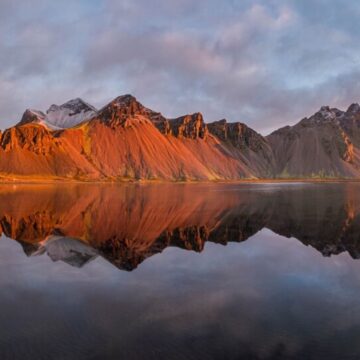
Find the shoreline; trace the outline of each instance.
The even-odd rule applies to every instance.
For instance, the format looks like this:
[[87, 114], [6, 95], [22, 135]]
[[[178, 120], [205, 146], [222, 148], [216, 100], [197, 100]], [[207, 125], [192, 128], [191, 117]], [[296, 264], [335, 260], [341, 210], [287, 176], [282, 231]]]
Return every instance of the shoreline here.
[[59, 178], [49, 179], [32, 178], [22, 179], [17, 178], [9, 179], [0, 179], [0, 185], [19, 185], [42, 184], [61, 185], [80, 184], [89, 185], [93, 184], [106, 185], [126, 185], [131, 184], [135, 185], [158, 184], [230, 184], [262, 184], [301, 183], [353, 183], [360, 182], [360, 178], [330, 178], [326, 179], [312, 178], [267, 179], [248, 179], [226, 180], [151, 180], [147, 179], [143, 180], [123, 179], [119, 179], [115, 180], [111, 179], [97, 180], [79, 180]]

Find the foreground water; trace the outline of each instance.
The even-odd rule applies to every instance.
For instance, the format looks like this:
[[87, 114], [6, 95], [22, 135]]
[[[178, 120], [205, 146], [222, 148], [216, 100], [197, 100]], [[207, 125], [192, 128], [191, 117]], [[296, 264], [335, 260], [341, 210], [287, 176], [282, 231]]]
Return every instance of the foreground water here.
[[360, 188], [360, 184], [293, 184], [191, 185], [122, 185], [0, 186], [0, 222], [3, 235], [0, 242], [0, 359], [309, 359], [360, 359], [360, 260]]

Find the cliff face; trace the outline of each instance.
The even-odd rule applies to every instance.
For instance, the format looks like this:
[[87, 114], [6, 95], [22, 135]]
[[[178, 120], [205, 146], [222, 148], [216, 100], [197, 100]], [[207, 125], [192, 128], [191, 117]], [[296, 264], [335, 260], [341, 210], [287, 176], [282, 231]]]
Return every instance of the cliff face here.
[[147, 108], [130, 95], [118, 96], [99, 111], [79, 98], [60, 105], [52, 105], [46, 113], [36, 110], [26, 110], [19, 124], [0, 133], [0, 178], [4, 180], [15, 179], [120, 180], [128, 179], [139, 180], [235, 180], [247, 178], [311, 178], [315, 177], [350, 178], [360, 178], [360, 106], [353, 103], [346, 112], [324, 107], [311, 117], [301, 120], [298, 124], [280, 129], [265, 138], [241, 122], [229, 123], [225, 120], [206, 124], [200, 112], [168, 120], [160, 113]]
[[[5, 130], [0, 139], [0, 173], [5, 179], [10, 178], [30, 178], [42, 180], [54, 178], [71, 179], [79, 179], [83, 176], [89, 179], [93, 179], [98, 178], [100, 174], [78, 150], [72, 145], [63, 140], [58, 132], [51, 132], [41, 125], [29, 123], [29, 124], [18, 126]], [[77, 138], [75, 135], [71, 142], [76, 143]]]
[[29, 125], [31, 126], [20, 126], [11, 128], [6, 130], [1, 137], [0, 147], [6, 152], [26, 150], [33, 152], [36, 154], [50, 154], [59, 144], [57, 140], [50, 134], [48, 130], [41, 126]]
[[195, 113], [191, 115], [187, 115], [174, 119], [172, 119], [168, 122], [170, 123], [171, 133], [175, 136], [179, 138], [199, 139], [205, 139], [208, 133], [208, 129], [204, 122], [203, 117], [201, 113]]
[[207, 125], [210, 133], [219, 139], [233, 157], [237, 157], [255, 171], [260, 177], [271, 178], [275, 176], [276, 161], [273, 154], [273, 150], [268, 140], [246, 125], [239, 122], [229, 123], [225, 119], [214, 122]]
[[216, 136], [221, 140], [230, 144], [240, 149], [244, 150], [249, 149], [256, 152], [264, 149], [267, 145], [266, 140], [259, 134], [244, 124], [239, 122], [229, 123], [224, 119], [219, 121], [208, 124], [209, 131]]

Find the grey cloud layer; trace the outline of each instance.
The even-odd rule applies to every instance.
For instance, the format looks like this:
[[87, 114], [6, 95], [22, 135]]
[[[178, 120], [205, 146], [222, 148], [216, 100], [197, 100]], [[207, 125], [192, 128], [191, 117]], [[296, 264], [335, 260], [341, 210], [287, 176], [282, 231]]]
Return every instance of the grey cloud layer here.
[[285, 124], [294, 122], [325, 104], [343, 108], [358, 99], [360, 74], [358, 67], [360, 53], [357, 46], [358, 30], [357, 23], [360, 7], [356, 1], [325, 0], [285, 1], [239, 1], [189, 0], [119, 1], [111, 0], [69, 1], [56, 2], [37, 0], [27, 4], [21, 1], [1, 0], [0, 8], [0, 127], [8, 127], [17, 121], [26, 107], [46, 109], [52, 102], [60, 103], [78, 95], [99, 106], [119, 94], [131, 92], [146, 105], [162, 112], [168, 116], [176, 116], [186, 112], [202, 111], [209, 122], [224, 117], [231, 121], [241, 120], [263, 133]]

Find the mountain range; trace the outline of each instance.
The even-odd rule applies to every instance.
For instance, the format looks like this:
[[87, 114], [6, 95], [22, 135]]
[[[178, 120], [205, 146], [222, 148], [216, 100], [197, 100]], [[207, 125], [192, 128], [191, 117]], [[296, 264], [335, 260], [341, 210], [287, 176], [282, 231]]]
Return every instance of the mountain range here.
[[0, 134], [0, 180], [29, 180], [34, 181], [53, 180], [108, 181], [141, 180], [191, 181], [255, 179], [360, 178], [360, 106], [354, 103], [345, 111], [324, 106], [311, 117], [303, 119], [295, 125], [283, 127], [267, 136], [263, 136], [241, 122], [229, 122], [224, 119], [207, 124], [200, 112], [172, 119], [166, 118], [160, 113], [145, 107], [130, 94], [118, 97], [99, 110], [79, 98], [69, 101], [62, 105], [53, 105], [45, 112], [29, 109], [25, 111], [19, 123]]

